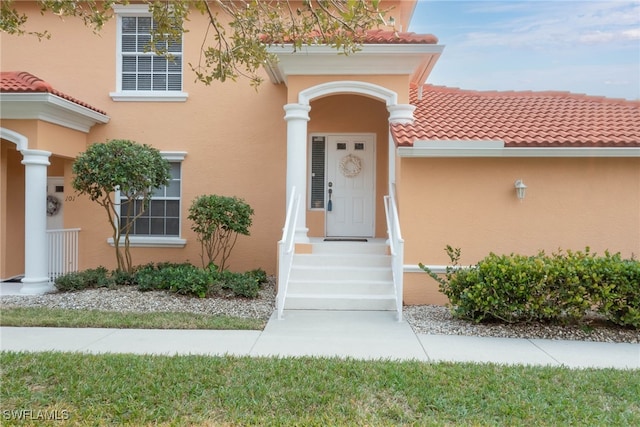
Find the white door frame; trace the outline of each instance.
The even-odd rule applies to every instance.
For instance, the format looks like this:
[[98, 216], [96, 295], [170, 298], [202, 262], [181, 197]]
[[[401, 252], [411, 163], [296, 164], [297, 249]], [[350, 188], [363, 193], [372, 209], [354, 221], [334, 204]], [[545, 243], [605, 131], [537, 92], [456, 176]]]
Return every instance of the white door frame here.
[[[328, 229], [327, 225], [329, 212], [326, 210], [328, 198], [328, 179], [329, 175], [328, 171], [329, 166], [328, 162], [329, 152], [329, 138], [339, 136], [357, 137], [362, 136], [371, 138], [373, 151], [372, 156], [372, 183], [371, 194], [372, 198], [371, 211], [372, 224], [371, 225], [371, 233], [363, 236], [356, 235], [332, 236], [333, 237], [367, 237], [371, 238], [375, 237], [376, 213], [377, 215], [376, 205], [377, 183], [376, 165], [377, 163], [377, 134], [370, 132], [315, 132], [310, 134], [308, 143], [310, 147], [314, 136], [321, 136], [326, 137], [325, 144], [325, 172], [324, 181], [325, 201], [323, 209], [324, 211], [324, 237], [328, 236]], [[308, 195], [307, 206], [310, 207], [311, 197], [311, 180], [309, 178], [307, 194]], [[310, 174], [311, 171], [311, 150], [309, 148], [308, 170]]]
[[[307, 183], [308, 179], [307, 166], [308, 159], [307, 150], [309, 136], [307, 123], [310, 119], [309, 113], [311, 109], [310, 102], [315, 99], [334, 94], [358, 94], [384, 101], [389, 113], [388, 120], [390, 124], [408, 124], [413, 122], [414, 105], [398, 103], [398, 94], [390, 89], [368, 82], [344, 80], [338, 80], [319, 84], [302, 90], [297, 94], [297, 102], [290, 102], [284, 105], [285, 114], [284, 118], [287, 124], [286, 138], [287, 146], [286, 169], [286, 202], [284, 209], [291, 202], [294, 189], [301, 195], [301, 200], [307, 201]], [[298, 208], [294, 213], [296, 217], [296, 226], [294, 232], [294, 242], [299, 243], [309, 243], [308, 230], [306, 223], [307, 203], [299, 203]]]

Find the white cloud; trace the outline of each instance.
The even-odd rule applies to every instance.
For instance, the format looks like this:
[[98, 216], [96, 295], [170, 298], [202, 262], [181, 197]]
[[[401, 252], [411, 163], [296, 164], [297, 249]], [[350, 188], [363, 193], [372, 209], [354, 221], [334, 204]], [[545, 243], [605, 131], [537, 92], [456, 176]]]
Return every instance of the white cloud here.
[[631, 40], [640, 40], [640, 28], [637, 28], [628, 30], [622, 32], [622, 36]]
[[[470, 46], [492, 45], [496, 46], [529, 47], [540, 49], [563, 47], [570, 47], [583, 44], [606, 43], [610, 44], [634, 41], [640, 39], [640, 2], [621, 2], [617, 1], [595, 2], [578, 2], [556, 1], [552, 2], [522, 1], [505, 4], [483, 1], [466, 11], [470, 16], [470, 21], [475, 23], [475, 28], [468, 31], [461, 40], [464, 44]], [[507, 10], [511, 13], [488, 16], [488, 12], [503, 12]]]
[[434, 32], [446, 47], [427, 82], [434, 84], [478, 90], [554, 90], [631, 99], [640, 99], [640, 1], [517, 1], [479, 1], [468, 2], [444, 1], [431, 2], [436, 17], [429, 20], [429, 8], [422, 9], [423, 24], [411, 31]]

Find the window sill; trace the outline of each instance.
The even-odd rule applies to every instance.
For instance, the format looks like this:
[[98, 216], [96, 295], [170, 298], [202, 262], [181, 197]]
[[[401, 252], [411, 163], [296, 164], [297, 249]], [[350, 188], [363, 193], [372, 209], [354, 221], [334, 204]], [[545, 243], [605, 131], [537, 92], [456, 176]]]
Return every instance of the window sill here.
[[184, 92], [173, 92], [169, 91], [165, 92], [141, 91], [122, 91], [120, 92], [111, 92], [110, 95], [113, 101], [120, 102], [185, 102], [188, 97], [188, 93]]
[[[130, 247], [158, 247], [179, 248], [183, 248], [186, 244], [186, 240], [178, 237], [143, 237], [131, 236], [130, 239]], [[108, 238], [107, 242], [110, 246], [114, 246], [113, 238]], [[124, 246], [124, 238], [122, 238], [121, 245]]]

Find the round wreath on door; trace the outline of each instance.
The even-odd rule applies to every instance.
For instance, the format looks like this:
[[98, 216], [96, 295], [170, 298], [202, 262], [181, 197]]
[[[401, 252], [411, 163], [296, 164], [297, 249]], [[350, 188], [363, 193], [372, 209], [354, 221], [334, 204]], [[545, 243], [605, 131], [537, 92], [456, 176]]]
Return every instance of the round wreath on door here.
[[60, 200], [56, 197], [52, 195], [48, 195], [50, 196], [47, 196], [47, 216], [54, 216], [59, 212], [61, 205], [61, 204]]
[[362, 170], [362, 160], [358, 157], [352, 154], [347, 154], [349, 155], [344, 156], [340, 162], [339, 167], [342, 174], [346, 177], [351, 178], [357, 176]]

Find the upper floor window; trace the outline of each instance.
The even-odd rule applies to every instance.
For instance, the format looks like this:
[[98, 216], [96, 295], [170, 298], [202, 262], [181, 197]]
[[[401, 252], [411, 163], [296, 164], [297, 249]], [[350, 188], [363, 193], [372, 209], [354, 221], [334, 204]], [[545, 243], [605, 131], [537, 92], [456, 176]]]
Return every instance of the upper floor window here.
[[156, 41], [156, 47], [167, 51], [168, 55], [159, 55], [150, 51], [152, 41], [152, 31], [154, 23], [146, 5], [139, 5], [121, 6], [113, 6], [117, 17], [117, 42], [116, 81], [117, 91], [110, 94], [113, 100], [120, 101], [185, 101], [188, 95], [182, 91], [183, 69], [182, 40], [176, 42]]

